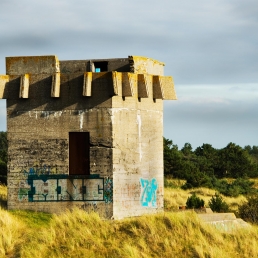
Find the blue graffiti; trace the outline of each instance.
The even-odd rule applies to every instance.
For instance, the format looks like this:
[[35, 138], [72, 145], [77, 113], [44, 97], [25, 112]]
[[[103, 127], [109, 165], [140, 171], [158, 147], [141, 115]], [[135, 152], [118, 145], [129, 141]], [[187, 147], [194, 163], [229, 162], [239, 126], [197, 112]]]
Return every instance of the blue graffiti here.
[[113, 183], [112, 179], [108, 178], [107, 178], [104, 183], [104, 197], [105, 203], [112, 203], [113, 201]]
[[57, 174], [49, 174], [51, 175], [41, 174], [42, 175], [28, 174], [26, 182], [20, 183], [20, 187], [18, 197], [20, 201], [26, 200], [26, 199], [30, 202], [50, 202], [73, 201], [101, 201], [107, 203], [112, 203], [113, 199], [113, 184], [111, 179], [105, 179], [96, 174], [92, 175], [79, 175]]
[[141, 187], [142, 187], [140, 202], [143, 207], [157, 207], [157, 196], [156, 194], [158, 186], [157, 180], [154, 178], [150, 179], [152, 180], [144, 179], [140, 178]]
[[38, 166], [29, 168], [28, 170], [24, 170], [22, 171], [24, 175], [47, 175], [51, 174], [51, 166], [45, 165], [41, 166], [43, 167]]

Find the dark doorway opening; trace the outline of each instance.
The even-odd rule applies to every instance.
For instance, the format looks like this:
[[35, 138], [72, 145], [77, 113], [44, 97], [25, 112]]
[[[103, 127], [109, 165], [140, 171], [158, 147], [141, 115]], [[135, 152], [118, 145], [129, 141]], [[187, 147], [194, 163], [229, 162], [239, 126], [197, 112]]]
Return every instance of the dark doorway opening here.
[[94, 62], [95, 70], [95, 72], [103, 72], [108, 71], [108, 63], [107, 61], [104, 61], [100, 62]]
[[72, 175], [89, 175], [90, 173], [90, 149], [89, 132], [69, 132], [69, 174]]

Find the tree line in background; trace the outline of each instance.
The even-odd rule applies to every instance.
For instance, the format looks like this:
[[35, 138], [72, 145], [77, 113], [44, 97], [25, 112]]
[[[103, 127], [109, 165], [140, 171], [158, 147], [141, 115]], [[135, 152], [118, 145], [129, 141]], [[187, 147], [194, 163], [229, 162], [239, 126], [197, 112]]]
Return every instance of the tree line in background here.
[[[250, 178], [258, 178], [258, 146], [246, 146], [243, 148], [233, 143], [229, 143], [225, 148], [219, 149], [214, 148], [209, 144], [205, 144], [193, 150], [190, 143], [186, 143], [180, 151], [177, 145], [173, 144], [172, 140], [164, 138], [164, 174], [174, 178], [183, 179], [187, 181], [181, 188], [186, 189], [197, 187], [206, 187], [214, 189], [225, 195], [235, 197], [241, 194], [250, 194], [255, 192], [257, 190], [253, 187], [254, 183], [248, 179]], [[224, 178], [231, 178], [235, 179], [230, 182]]]

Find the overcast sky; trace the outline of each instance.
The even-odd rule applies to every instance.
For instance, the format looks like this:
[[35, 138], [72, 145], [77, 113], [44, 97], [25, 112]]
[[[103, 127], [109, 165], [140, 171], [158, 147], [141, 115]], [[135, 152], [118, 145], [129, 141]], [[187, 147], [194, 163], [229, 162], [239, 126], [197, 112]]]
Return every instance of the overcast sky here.
[[[60, 60], [77, 59], [126, 57], [130, 55], [138, 55], [150, 57], [165, 62], [165, 75], [173, 75], [178, 101], [164, 101], [164, 136], [170, 139], [181, 148], [187, 142], [191, 143], [194, 149], [204, 143], [209, 143], [218, 148], [224, 148], [230, 141], [242, 146], [249, 145], [258, 145], [258, 0], [182, 0], [178, 1], [170, 0], [157, 1], [149, 0], [128, 1], [122, 0], [75, 0], [46, 0], [42, 1], [28, 0], [17, 1], [11, 0], [0, 0], [0, 74], [5, 74], [5, 57], [21, 55], [41, 55], [56, 54]], [[0, 130], [6, 131], [5, 100], [0, 102]]]

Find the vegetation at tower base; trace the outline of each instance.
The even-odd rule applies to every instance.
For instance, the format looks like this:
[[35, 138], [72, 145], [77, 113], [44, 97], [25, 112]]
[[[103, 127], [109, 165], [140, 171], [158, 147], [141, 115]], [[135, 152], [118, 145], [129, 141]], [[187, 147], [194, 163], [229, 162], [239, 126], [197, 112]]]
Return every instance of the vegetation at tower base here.
[[[65, 257], [135, 257], [139, 258], [156, 257], [208, 257], [212, 258], [241, 257], [258, 257], [258, 226], [251, 225], [250, 227], [237, 229], [228, 232], [202, 222], [193, 211], [177, 212], [166, 212], [159, 214], [116, 220], [102, 220], [97, 213], [87, 213], [82, 210], [67, 211], [59, 215], [55, 215], [41, 212], [25, 211], [0, 209], [0, 257], [42, 258], [55, 257], [61, 258]], [[175, 201], [180, 201], [181, 197], [185, 200], [192, 190], [188, 190], [165, 188], [165, 205], [169, 205], [166, 200]], [[203, 199], [210, 198], [210, 194], [214, 194], [212, 189], [198, 189], [198, 193]], [[238, 198], [224, 197], [227, 202], [231, 199], [235, 202], [241, 200]], [[6, 191], [6, 186], [0, 186], [0, 193]], [[171, 193], [178, 197], [168, 198]]]
[[[247, 146], [243, 148], [233, 143], [229, 143], [225, 148], [219, 149], [215, 149], [209, 144], [205, 144], [193, 150], [190, 143], [186, 143], [180, 151], [177, 145], [173, 144], [172, 140], [164, 138], [164, 170], [165, 176], [186, 180], [186, 183], [181, 187], [184, 189], [189, 189], [199, 187], [208, 187], [216, 190], [224, 195], [231, 196], [237, 196], [241, 194], [253, 194], [257, 191], [254, 187], [254, 183], [249, 179], [258, 177], [258, 146]], [[230, 178], [235, 179], [230, 181], [224, 178]]]

